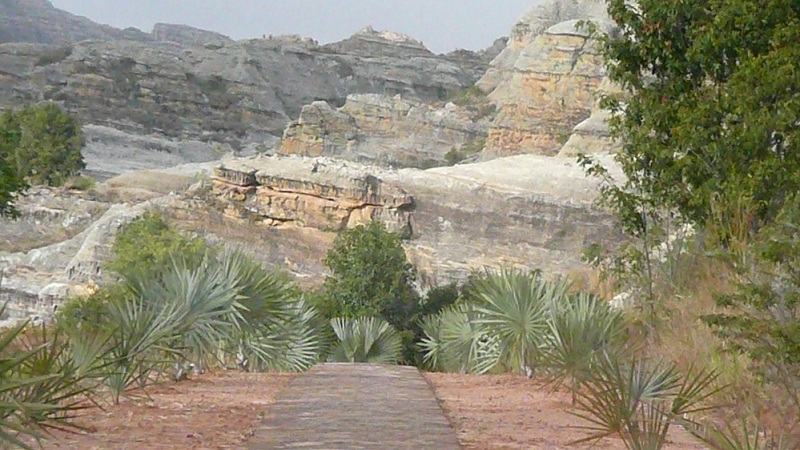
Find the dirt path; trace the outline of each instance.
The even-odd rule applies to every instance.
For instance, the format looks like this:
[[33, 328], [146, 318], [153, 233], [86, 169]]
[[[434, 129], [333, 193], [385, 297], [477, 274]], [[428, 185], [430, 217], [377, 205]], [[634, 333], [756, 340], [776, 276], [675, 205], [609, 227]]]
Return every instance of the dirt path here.
[[310, 449], [421, 449], [456, 450], [460, 448], [455, 434], [426, 381], [414, 367], [337, 364], [322, 364], [309, 372], [298, 376], [280, 393], [277, 402], [271, 406], [261, 427], [257, 429], [249, 445], [250, 450], [297, 448]]

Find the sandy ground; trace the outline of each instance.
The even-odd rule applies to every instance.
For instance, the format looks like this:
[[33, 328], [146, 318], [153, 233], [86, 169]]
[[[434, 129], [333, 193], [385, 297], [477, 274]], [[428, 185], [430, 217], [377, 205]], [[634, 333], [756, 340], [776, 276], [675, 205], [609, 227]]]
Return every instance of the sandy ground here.
[[[566, 391], [553, 392], [550, 388], [516, 375], [481, 376], [442, 374], [426, 374], [454, 428], [464, 449], [519, 449], [534, 450], [581, 449], [588, 448], [606, 450], [626, 449], [621, 440], [607, 438], [595, 443], [570, 444], [590, 434], [578, 427], [587, 425], [571, 413], [571, 395]], [[705, 448], [694, 443], [688, 434], [678, 432], [672, 437], [673, 442], [665, 448], [672, 450], [692, 450]]]
[[170, 449], [218, 449], [241, 448], [257, 426], [270, 404], [274, 402], [277, 393], [292, 376], [288, 375], [222, 372], [200, 376], [180, 383], [169, 383], [147, 389], [150, 399], [125, 400], [120, 406], [107, 406], [104, 411], [94, 409], [76, 422], [87, 428], [87, 432], [76, 434], [58, 432], [41, 444], [44, 449], [116, 450], [131, 449], [165, 450]]
[[[88, 428], [87, 432], [76, 434], [58, 432], [42, 444], [44, 449], [114, 450], [119, 449], [220, 449], [243, 448], [275, 401], [278, 391], [286, 385], [292, 376], [286, 375], [223, 372], [201, 376], [179, 383], [169, 383], [149, 389], [150, 399], [126, 400], [120, 405], [91, 411], [77, 422]], [[577, 440], [588, 435], [579, 427], [585, 424], [571, 413], [570, 394], [564, 391], [552, 392], [549, 388], [516, 375], [479, 376], [443, 374], [426, 374], [464, 449], [514, 449], [539, 450], [579, 449], [620, 450], [625, 448], [620, 440], [608, 438], [595, 443], [573, 444]], [[686, 432], [677, 432], [666, 448], [672, 450], [697, 450], [705, 448], [696, 444]]]

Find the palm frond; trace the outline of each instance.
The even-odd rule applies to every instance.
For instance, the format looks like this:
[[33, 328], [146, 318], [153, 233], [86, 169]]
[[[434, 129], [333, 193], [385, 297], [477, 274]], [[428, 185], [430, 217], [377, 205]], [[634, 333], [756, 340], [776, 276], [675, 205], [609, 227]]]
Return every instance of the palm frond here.
[[335, 318], [331, 320], [331, 325], [338, 340], [329, 357], [329, 361], [334, 362], [366, 363], [381, 364], [395, 364], [402, 358], [402, 341], [400, 335], [389, 323], [382, 319], [371, 317], [363, 317], [356, 319]]
[[504, 269], [499, 272], [491, 272], [470, 291], [482, 316], [477, 322], [487, 327], [491, 335], [495, 336], [500, 340], [501, 362], [517, 370], [524, 371], [532, 369], [546, 341], [546, 336], [549, 332], [548, 319], [549, 308], [554, 303], [562, 301], [566, 296], [569, 285], [564, 281], [547, 282], [536, 273], [530, 273], [514, 269]]

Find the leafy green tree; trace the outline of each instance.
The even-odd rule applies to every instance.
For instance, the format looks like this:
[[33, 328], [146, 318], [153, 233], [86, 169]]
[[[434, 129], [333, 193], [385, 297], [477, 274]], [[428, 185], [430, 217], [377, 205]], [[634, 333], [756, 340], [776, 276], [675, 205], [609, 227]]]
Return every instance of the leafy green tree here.
[[78, 120], [65, 112], [55, 103], [45, 103], [37, 106], [27, 106], [15, 112], [6, 111], [0, 121], [0, 154], [17, 177], [26, 178], [32, 183], [59, 186], [85, 167], [81, 151], [86, 143]]
[[7, 216], [16, 217], [18, 213], [14, 206], [14, 202], [17, 196], [23, 193], [27, 187], [23, 177], [14, 169], [10, 162], [10, 157], [14, 152], [19, 141], [18, 132], [19, 128], [16, 116], [9, 111], [5, 111], [0, 117], [0, 216]]
[[[693, 0], [679, 2], [608, 0], [609, 13], [619, 26], [619, 33], [603, 38], [606, 63], [611, 79], [624, 87], [625, 96], [606, 99], [605, 105], [618, 113], [611, 122], [613, 135], [621, 140], [622, 150], [617, 157], [627, 179], [619, 185], [608, 178], [603, 190], [603, 201], [618, 213], [627, 232], [638, 237], [658, 237], [658, 224], [677, 217], [703, 226], [715, 215], [726, 216], [742, 197], [752, 199], [754, 209], [749, 225], [754, 230], [772, 221], [789, 195], [800, 187], [800, 126], [800, 71], [796, 70], [800, 51], [800, 3], [793, 0]], [[607, 177], [606, 168], [585, 159], [591, 173]], [[722, 227], [720, 238], [724, 244], [730, 234]]]
[[795, 416], [800, 418], [800, 232], [796, 226], [800, 221], [800, 196], [794, 195], [773, 222], [761, 230], [752, 244], [753, 261], [748, 266], [739, 266], [734, 289], [729, 293], [717, 296], [717, 302], [723, 312], [704, 318], [735, 350], [746, 351], [754, 361], [761, 377], [780, 386], [786, 392], [784, 398], [792, 402]]
[[323, 299], [320, 303], [322, 314], [332, 318], [357, 318], [365, 316], [381, 317], [400, 331], [408, 330], [419, 304], [419, 297], [414, 288], [415, 271], [407, 259], [399, 236], [390, 232], [379, 222], [373, 222], [368, 225], [343, 231], [336, 239], [324, 262], [332, 274], [325, 280]]
[[174, 257], [179, 256], [193, 265], [199, 265], [205, 255], [207, 248], [204, 239], [187, 237], [168, 223], [160, 212], [151, 211], [146, 213], [123, 228], [118, 235], [112, 247], [113, 257], [107, 265], [108, 269], [127, 278], [134, 274], [148, 273], [156, 271], [161, 271], [167, 266], [171, 264]]

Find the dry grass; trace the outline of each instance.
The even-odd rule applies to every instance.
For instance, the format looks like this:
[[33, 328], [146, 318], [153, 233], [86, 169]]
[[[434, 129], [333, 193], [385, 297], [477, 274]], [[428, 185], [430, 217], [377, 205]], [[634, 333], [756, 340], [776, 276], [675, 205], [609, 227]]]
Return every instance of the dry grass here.
[[655, 291], [666, 294], [659, 297], [659, 320], [656, 326], [657, 339], [648, 343], [647, 353], [675, 362], [683, 370], [709, 370], [720, 374], [716, 385], [722, 390], [713, 400], [716, 406], [721, 406], [708, 418], [719, 424], [723, 422], [739, 423], [743, 420], [754, 420], [763, 425], [774, 435], [798, 434], [797, 416], [790, 403], [776, 386], [765, 384], [753, 371], [753, 363], [749, 356], [743, 353], [730, 350], [729, 346], [701, 319], [705, 316], [722, 312], [715, 302], [715, 296], [731, 292], [735, 275], [726, 264], [710, 258], [696, 258], [689, 254], [671, 279], [662, 279], [656, 282]]

